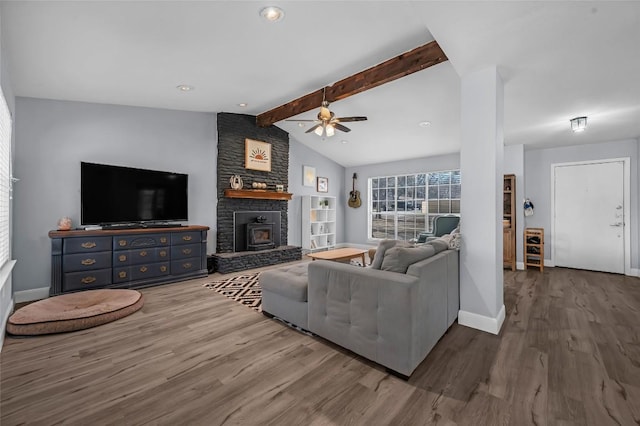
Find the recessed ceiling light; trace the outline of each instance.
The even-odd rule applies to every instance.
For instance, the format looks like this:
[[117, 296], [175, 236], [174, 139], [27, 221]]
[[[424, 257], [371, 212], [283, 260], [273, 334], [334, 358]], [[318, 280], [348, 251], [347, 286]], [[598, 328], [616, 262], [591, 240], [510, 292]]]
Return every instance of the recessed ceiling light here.
[[238, 106], [243, 108], [248, 106], [248, 104], [246, 103], [239, 103]]
[[302, 122], [298, 122], [298, 126], [300, 127], [304, 127], [306, 125]]
[[189, 85], [182, 84], [175, 87], [177, 88], [177, 89], [183, 92], [188, 92], [194, 90], [194, 87]]
[[427, 121], [423, 121], [418, 124], [421, 127], [429, 127], [431, 126], [431, 122]]
[[284, 16], [284, 11], [278, 7], [274, 6], [269, 6], [260, 10], [260, 16], [264, 19], [270, 22], [276, 22], [281, 20]]
[[343, 144], [347, 144], [349, 142], [346, 140], [341, 140], [342, 145]]

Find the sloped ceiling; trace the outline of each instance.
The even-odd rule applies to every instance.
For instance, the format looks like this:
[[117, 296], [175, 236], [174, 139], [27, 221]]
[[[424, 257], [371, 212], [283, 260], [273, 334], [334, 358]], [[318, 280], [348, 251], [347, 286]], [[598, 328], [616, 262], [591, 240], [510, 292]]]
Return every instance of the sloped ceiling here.
[[[337, 116], [367, 115], [368, 122], [350, 123], [351, 131], [323, 140], [292, 121], [276, 123], [299, 142], [347, 167], [455, 152], [459, 150], [460, 77], [489, 65], [497, 65], [505, 81], [505, 143], [537, 147], [571, 145], [640, 137], [640, 125], [640, 2], [362, 2], [271, 2], [285, 10], [285, 19], [276, 23], [265, 22], [258, 16], [263, 2], [161, 1], [125, 2], [31, 2], [3, 1], [0, 6], [2, 36], [16, 96], [20, 96], [211, 112], [236, 112], [256, 115], [435, 39], [449, 57], [449, 61], [330, 105]], [[568, 119], [581, 115], [589, 116], [588, 132], [571, 134]], [[175, 89], [178, 84], [190, 84], [195, 90], [184, 93]], [[314, 118], [316, 113], [311, 110], [298, 118]], [[421, 121], [431, 121], [430, 127], [417, 126]]]

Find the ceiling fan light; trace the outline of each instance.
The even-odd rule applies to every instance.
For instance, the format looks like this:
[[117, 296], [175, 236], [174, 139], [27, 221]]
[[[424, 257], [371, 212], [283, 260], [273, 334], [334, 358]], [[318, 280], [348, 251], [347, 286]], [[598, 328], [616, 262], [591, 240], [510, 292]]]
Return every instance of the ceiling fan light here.
[[329, 137], [333, 136], [335, 133], [335, 129], [333, 125], [327, 125], [325, 131], [326, 131], [326, 135]]
[[322, 126], [318, 126], [314, 131], [314, 133], [318, 136], [322, 136], [323, 132], [323, 130], [324, 130]]

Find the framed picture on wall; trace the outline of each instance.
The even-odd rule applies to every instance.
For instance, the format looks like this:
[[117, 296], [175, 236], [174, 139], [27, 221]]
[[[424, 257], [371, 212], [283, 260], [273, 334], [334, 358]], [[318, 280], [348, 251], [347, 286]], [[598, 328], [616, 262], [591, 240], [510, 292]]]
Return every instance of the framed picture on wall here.
[[324, 177], [317, 177], [317, 192], [321, 192], [325, 193], [328, 192], [328, 178]]
[[265, 142], [249, 139], [245, 139], [245, 169], [248, 169], [271, 172], [271, 144]]
[[313, 187], [316, 181], [316, 171], [315, 167], [307, 166], [303, 166], [303, 186], [312, 187]]

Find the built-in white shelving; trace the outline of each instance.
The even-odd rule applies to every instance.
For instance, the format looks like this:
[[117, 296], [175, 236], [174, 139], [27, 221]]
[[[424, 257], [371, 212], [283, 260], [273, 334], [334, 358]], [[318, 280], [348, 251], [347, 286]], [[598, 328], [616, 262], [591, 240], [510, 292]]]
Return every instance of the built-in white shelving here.
[[331, 196], [302, 196], [302, 249], [311, 252], [330, 249], [334, 248], [336, 243], [336, 198]]

